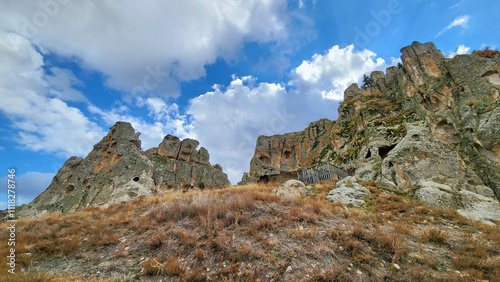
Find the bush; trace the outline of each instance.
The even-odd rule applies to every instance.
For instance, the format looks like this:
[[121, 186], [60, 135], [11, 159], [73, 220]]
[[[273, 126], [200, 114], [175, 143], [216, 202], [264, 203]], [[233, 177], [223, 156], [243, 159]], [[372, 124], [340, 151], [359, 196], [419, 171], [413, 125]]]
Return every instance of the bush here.
[[472, 55], [475, 56], [490, 58], [493, 58], [499, 54], [499, 51], [496, 49], [490, 49], [490, 47], [487, 47], [483, 50], [477, 50], [473, 51]]

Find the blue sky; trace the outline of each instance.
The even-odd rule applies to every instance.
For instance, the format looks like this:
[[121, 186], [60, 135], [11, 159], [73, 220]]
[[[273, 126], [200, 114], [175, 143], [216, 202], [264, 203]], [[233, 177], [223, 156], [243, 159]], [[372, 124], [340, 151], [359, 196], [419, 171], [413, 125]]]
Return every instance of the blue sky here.
[[443, 1], [417, 0], [364, 1], [248, 0], [205, 1], [201, 0], [171, 1], [145, 1], [7, 0], [0, 3], [0, 209], [6, 208], [7, 170], [14, 167], [17, 171], [18, 204], [28, 202], [47, 188], [55, 174], [68, 157], [75, 155], [84, 157], [117, 120], [129, 121], [141, 135], [143, 150], [158, 145], [166, 134], [195, 138], [211, 153], [211, 164], [220, 163], [234, 185], [240, 179], [243, 172], [248, 170], [256, 139], [261, 134], [267, 135], [302, 130], [311, 122], [323, 118], [336, 119], [338, 104], [346, 87], [361, 80], [363, 75], [398, 63], [401, 48], [415, 41], [432, 42], [448, 57], [488, 46], [498, 49], [500, 36], [497, 25], [500, 2], [459, 0]]

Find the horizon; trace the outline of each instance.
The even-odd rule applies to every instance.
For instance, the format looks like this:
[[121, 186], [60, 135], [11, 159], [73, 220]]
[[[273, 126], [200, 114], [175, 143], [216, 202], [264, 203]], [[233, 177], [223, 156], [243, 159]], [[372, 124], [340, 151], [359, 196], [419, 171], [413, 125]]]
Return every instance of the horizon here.
[[219, 163], [234, 186], [248, 170], [258, 136], [280, 134], [302, 130], [310, 123], [322, 118], [337, 119], [337, 108], [346, 87], [353, 83], [361, 84], [363, 75], [399, 64], [400, 49], [415, 41], [432, 42], [448, 58], [488, 47], [495, 49], [499, 46], [500, 31], [490, 24], [496, 18], [488, 11], [500, 8], [500, 3], [492, 1], [477, 3], [465, 0], [436, 2], [423, 0], [334, 3], [327, 1], [225, 1], [214, 3], [193, 0], [180, 3], [155, 2], [139, 3], [134, 2], [104, 3], [91, 1], [49, 0], [35, 3], [28, 1], [5, 1], [0, 4], [0, 58], [2, 62], [0, 84], [2, 135], [0, 142], [1, 171], [0, 209], [7, 209], [7, 185], [8, 169], [15, 168], [17, 180], [17, 205], [29, 202], [46, 189], [61, 166], [71, 156], [85, 157], [117, 121], [129, 121], [137, 132], [141, 132], [142, 150], [157, 146], [167, 134], [198, 140], [209, 152], [211, 165]]

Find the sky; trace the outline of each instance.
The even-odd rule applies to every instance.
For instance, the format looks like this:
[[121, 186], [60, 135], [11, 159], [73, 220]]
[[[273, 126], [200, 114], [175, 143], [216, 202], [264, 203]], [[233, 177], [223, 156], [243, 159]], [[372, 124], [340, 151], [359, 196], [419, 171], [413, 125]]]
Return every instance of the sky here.
[[249, 165], [258, 135], [270, 135], [303, 130], [308, 124], [321, 118], [336, 119], [338, 103], [342, 101], [344, 89], [353, 83], [360, 83], [363, 75], [400, 63], [400, 49], [414, 41], [433, 42], [448, 57], [490, 47], [500, 48], [500, 31], [494, 23], [498, 21], [500, 1], [444, 0], [333, 1], [319, 0], [227, 0], [216, 1], [194, 0], [175, 1], [19, 0], [2, 0], [0, 8], [0, 210], [7, 207], [8, 169], [16, 169], [16, 204], [28, 203], [46, 189], [61, 166], [71, 156], [85, 157], [116, 121], [129, 121], [140, 134], [143, 150], [157, 146], [167, 134], [196, 139], [209, 151], [211, 164], [220, 163], [234, 185], [239, 181]]

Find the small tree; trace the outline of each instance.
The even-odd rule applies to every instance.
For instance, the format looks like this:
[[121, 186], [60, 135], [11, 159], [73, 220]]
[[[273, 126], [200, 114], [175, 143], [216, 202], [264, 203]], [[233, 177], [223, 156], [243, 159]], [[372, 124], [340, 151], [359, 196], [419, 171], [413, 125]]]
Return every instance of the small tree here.
[[363, 87], [370, 87], [371, 85], [371, 81], [370, 77], [369, 77], [365, 74], [363, 78]]

